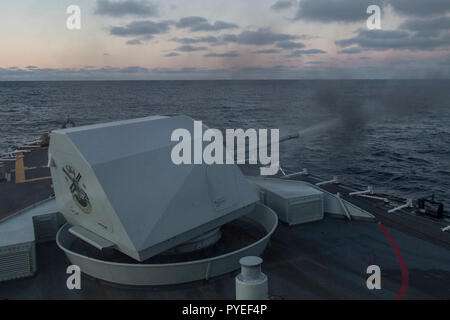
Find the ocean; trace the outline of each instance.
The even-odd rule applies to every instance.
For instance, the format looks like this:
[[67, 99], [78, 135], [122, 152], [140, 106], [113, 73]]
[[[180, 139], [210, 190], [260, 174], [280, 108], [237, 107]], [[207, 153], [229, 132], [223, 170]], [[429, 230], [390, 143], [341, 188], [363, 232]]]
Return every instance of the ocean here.
[[312, 174], [320, 176], [327, 180], [336, 175], [344, 183], [362, 188], [372, 185], [376, 191], [385, 192], [409, 198], [416, 198], [434, 193], [450, 209], [450, 80], [306, 80], [292, 81], [268, 80], [264, 81], [109, 81], [87, 82], [0, 82], [0, 153], [13, 150], [25, 142], [36, 139], [40, 132], [60, 128], [68, 116], [78, 125], [82, 125], [161, 114], [166, 115], [185, 114], [202, 121], [211, 128], [225, 129], [230, 128], [279, 128], [282, 135], [298, 131], [302, 134], [300, 139], [283, 143], [280, 148], [281, 167], [297, 172], [306, 167]]

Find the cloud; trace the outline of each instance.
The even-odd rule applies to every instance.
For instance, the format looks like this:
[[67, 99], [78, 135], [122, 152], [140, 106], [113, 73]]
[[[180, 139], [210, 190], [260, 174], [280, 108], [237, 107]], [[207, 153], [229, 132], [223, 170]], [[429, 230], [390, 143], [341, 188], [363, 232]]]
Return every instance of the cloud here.
[[[366, 79], [383, 78], [399, 78], [426, 79], [431, 77], [436, 78], [448, 78], [449, 60], [441, 58], [425, 60], [422, 59], [408, 60], [398, 59], [387, 64], [349, 67], [329, 67], [314, 63], [308, 63], [303, 67], [285, 65], [277, 66], [269, 66], [233, 67], [217, 69], [187, 67], [183, 68], [156, 68], [150, 69], [139, 66], [130, 66], [122, 68], [112, 67], [101, 67], [93, 69], [82, 68], [78, 69], [65, 68], [61, 69], [43, 68], [34, 69], [8, 68], [0, 68], [0, 80], [10, 81], [15, 80], [121, 80], [196, 79], [315, 79], [341, 79], [362, 78]], [[442, 86], [446, 86], [448, 82], [441, 82]], [[447, 73], [441, 71], [447, 69]]]
[[180, 38], [176, 37], [171, 39], [171, 41], [187, 45], [202, 43], [207, 43], [211, 45], [224, 45], [230, 43], [235, 43], [243, 45], [271, 45], [277, 44], [278, 48], [289, 49], [297, 49], [306, 47], [303, 43], [290, 41], [297, 39], [303, 39], [308, 36], [303, 35], [299, 35], [277, 34], [273, 33], [268, 29], [260, 29], [256, 31], [244, 31], [239, 34], [226, 34], [222, 36], [217, 36], [190, 37]]
[[278, 48], [290, 50], [295, 49], [305, 48], [306, 47], [303, 43], [299, 42], [287, 41], [281, 41], [277, 43], [276, 44], [276, 45]]
[[[142, 44], [142, 41], [151, 40], [155, 35], [168, 33], [171, 27], [174, 25], [179, 28], [187, 28], [193, 31], [207, 31], [228, 29], [237, 28], [237, 25], [232, 24], [221, 21], [216, 21], [213, 25], [209, 24], [205, 18], [199, 17], [187, 17], [181, 19], [177, 22], [171, 21], [154, 22], [150, 20], [133, 21], [123, 26], [114, 26], [109, 29], [111, 35], [126, 37], [137, 37], [137, 38], [127, 41], [127, 44], [132, 45]], [[211, 36], [209, 37], [187, 38], [173, 38], [172, 41], [178, 42], [186, 45], [204, 42], [212, 44], [219, 43], [219, 39]]]
[[203, 31], [218, 31], [228, 29], [233, 29], [238, 28], [238, 25], [222, 21], [217, 21], [213, 24], [210, 24], [206, 18], [195, 16], [186, 17], [181, 19], [176, 23], [176, 27], [179, 28], [188, 29], [192, 32]]
[[138, 66], [128, 66], [130, 67], [125, 67], [118, 70], [121, 73], [137, 73], [148, 72], [149, 70], [150, 69]]
[[382, 10], [389, 5], [398, 13], [405, 15], [410, 15], [419, 17], [443, 14], [450, 12], [450, 7], [449, 0], [301, 0], [294, 20], [307, 20], [318, 21], [324, 23], [340, 22], [347, 23], [352, 23], [366, 20], [369, 15], [365, 12], [370, 5], [378, 5]]
[[281, 34], [273, 33], [269, 29], [265, 29], [261, 28], [256, 31], [244, 31], [236, 35], [232, 34], [224, 35], [223, 40], [227, 42], [232, 42], [237, 43], [243, 45], [254, 45], [258, 46], [274, 44], [280, 41], [296, 40], [299, 36], [292, 35], [286, 34]]
[[276, 3], [271, 6], [271, 9], [277, 11], [279, 11], [289, 9], [295, 6], [296, 2], [297, 1], [285, 0], [278, 0]]
[[322, 50], [318, 49], [308, 49], [306, 50], [295, 50], [291, 52], [291, 54], [286, 56], [286, 58], [290, 58], [299, 57], [303, 55], [310, 55], [321, 54], [325, 54], [326, 52]]
[[183, 44], [189, 44], [206, 43], [215, 44], [219, 42], [219, 40], [217, 37], [211, 36], [205, 36], [207, 37], [189, 38], [172, 38], [171, 41], [177, 42]]
[[133, 40], [129, 40], [125, 43], [128, 45], [141, 45], [142, 43], [142, 41], [138, 39], [131, 39]]
[[348, 47], [354, 45], [358, 46], [361, 50], [374, 50], [378, 51], [393, 50], [427, 51], [432, 51], [438, 48], [447, 47], [450, 45], [450, 37], [433, 38], [418, 36], [405, 31], [397, 30], [367, 30], [359, 29], [355, 37], [352, 38], [335, 41], [336, 45], [343, 47]]
[[294, 19], [297, 20], [313, 20], [325, 23], [338, 22], [351, 23], [365, 20], [369, 17], [366, 12], [369, 5], [381, 5], [382, 0], [305, 0], [301, 0], [298, 9], [297, 13]]
[[220, 53], [209, 53], [204, 55], [204, 57], [237, 57], [240, 55], [235, 51], [228, 51], [230, 52]]
[[398, 27], [401, 29], [409, 30], [416, 33], [416, 35], [427, 37], [431, 37], [439, 35], [441, 31], [446, 31], [450, 30], [450, 17], [442, 17], [438, 18], [425, 20], [421, 19], [417, 19], [407, 20]]
[[90, 80], [94, 79], [95, 80], [99, 79], [103, 80], [120, 79], [134, 79], [137, 77], [148, 76], [150, 72], [148, 68], [137, 66], [129, 66], [124, 68], [108, 67], [86, 67], [77, 69], [71, 68], [44, 68], [22, 69], [17, 69], [13, 70], [0, 68], [0, 79], [11, 80]]
[[97, 7], [94, 13], [98, 15], [102, 15], [116, 17], [120, 17], [130, 15], [145, 17], [156, 16], [158, 15], [158, 10], [157, 6], [153, 4], [148, 1], [144, 0], [137, 1], [137, 0], [116, 1], [104, 0], [97, 0]]
[[168, 21], [156, 23], [147, 19], [146, 21], [135, 21], [121, 27], [118, 26], [110, 28], [110, 34], [117, 36], [121, 36], [125, 37], [130, 36], [146, 36], [151, 38], [153, 35], [167, 33], [169, 30], [172, 23]]
[[183, 68], [178, 69], [168, 68], [157, 68], [151, 69], [152, 73], [159, 74], [171, 75], [188, 74], [194, 74], [204, 72], [213, 71], [213, 70], [205, 68], [185, 67]]
[[180, 46], [175, 49], [177, 51], [186, 52], [190, 52], [203, 51], [208, 50], [208, 48], [203, 46], [199, 46], [183, 45], [184, 46]]
[[357, 47], [350, 47], [352, 48], [348, 48], [338, 51], [339, 54], [357, 54], [362, 52], [363, 50], [361, 48]]
[[450, 4], [448, 0], [388, 0], [387, 2], [399, 13], [407, 15], [417, 16], [422, 17], [425, 15], [439, 15], [450, 12]]
[[251, 53], [258, 54], [276, 54], [281, 52], [280, 50], [274, 49], [266, 49], [264, 50], [260, 50], [254, 51]]
[[170, 52], [172, 53], [169, 53], [163, 56], [166, 57], [175, 57], [180, 56], [180, 54], [175, 52]]
[[185, 17], [179, 20], [176, 25], [178, 29], [179, 28], [189, 28], [204, 24], [208, 24], [208, 20], [206, 18], [195, 16], [191, 16], [189, 17]]

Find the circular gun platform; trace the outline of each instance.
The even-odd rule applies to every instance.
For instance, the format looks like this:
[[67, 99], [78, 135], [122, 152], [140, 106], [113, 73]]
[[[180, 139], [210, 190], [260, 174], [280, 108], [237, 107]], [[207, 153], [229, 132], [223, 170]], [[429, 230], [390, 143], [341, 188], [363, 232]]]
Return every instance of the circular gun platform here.
[[258, 256], [262, 254], [278, 224], [277, 215], [269, 208], [259, 202], [250, 214], [227, 224], [221, 227], [222, 237], [213, 247], [193, 253], [174, 255], [166, 255], [162, 254], [151, 258], [143, 262], [138, 262], [115, 250], [109, 254], [105, 255], [86, 244], [68, 232], [70, 226], [66, 224], [59, 230], [56, 238], [57, 244], [65, 253], [71, 263], [80, 267], [81, 271], [90, 276], [110, 282], [120, 284], [142, 286], [178, 284], [207, 279], [234, 271], [240, 268], [239, 260], [246, 256]]

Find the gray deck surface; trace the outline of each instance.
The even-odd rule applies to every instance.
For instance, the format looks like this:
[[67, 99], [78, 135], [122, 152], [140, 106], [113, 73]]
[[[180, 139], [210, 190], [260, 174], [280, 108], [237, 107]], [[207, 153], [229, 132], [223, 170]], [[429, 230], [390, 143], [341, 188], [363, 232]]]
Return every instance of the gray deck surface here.
[[[407, 267], [409, 275], [409, 285], [404, 299], [450, 299], [450, 253], [448, 243], [449, 235], [439, 231], [439, 227], [445, 223], [417, 216], [410, 212], [404, 211], [391, 215], [386, 215], [387, 209], [383, 204], [357, 198], [349, 199], [376, 216], [376, 222], [349, 221], [327, 217], [321, 221], [293, 227], [280, 223], [264, 254], [263, 272], [269, 276], [269, 289], [271, 297], [282, 299], [393, 299], [401, 287], [402, 273], [396, 254], [388, 239], [377, 223], [379, 221], [388, 226], [391, 234], [398, 245]], [[38, 272], [34, 277], [30, 278], [0, 283], [0, 299], [233, 299], [235, 295], [234, 273], [214, 279], [176, 286], [164, 287], [131, 288], [107, 283], [84, 276], [82, 280], [82, 289], [70, 291], [66, 287], [66, 268], [68, 264], [63, 252], [53, 243], [37, 244], [37, 256]], [[0, 184], [1, 190], [11, 192], [12, 198], [4, 198], [12, 201], [0, 201], [0, 216], [15, 207], [24, 205], [24, 201], [32, 203], [45, 198], [51, 193], [50, 180], [16, 184]], [[366, 286], [366, 268], [373, 264], [380, 265], [382, 278], [382, 290], [369, 291]], [[346, 198], [343, 186], [332, 185], [323, 188], [333, 193], [340, 191]], [[45, 163], [41, 158], [47, 153], [39, 152], [39, 163]]]
[[[383, 232], [375, 222], [350, 222], [340, 219], [326, 218], [318, 222], [292, 227], [281, 223], [263, 256], [263, 271], [269, 276], [269, 290], [272, 298], [287, 299], [394, 299], [401, 285], [401, 270], [394, 250]], [[32, 278], [0, 283], [0, 299], [234, 299], [234, 277], [236, 273], [209, 280], [176, 286], [162, 287], [132, 288], [107, 283], [84, 276], [82, 278], [82, 289], [70, 291], [66, 287], [66, 257], [53, 243], [37, 245], [38, 267], [39, 273]], [[409, 272], [409, 286], [404, 299], [450, 299], [450, 255], [448, 249], [391, 229], [389, 230], [399, 247]], [[382, 278], [382, 290], [369, 291], [366, 286], [366, 267], [372, 264], [380, 265]]]
[[37, 207], [31, 208], [22, 213], [5, 220], [0, 223], [0, 247], [5, 247], [7, 246], [35, 241], [35, 236], [33, 222], [33, 217], [37, 215], [43, 215], [57, 212], [56, 200], [48, 200]]

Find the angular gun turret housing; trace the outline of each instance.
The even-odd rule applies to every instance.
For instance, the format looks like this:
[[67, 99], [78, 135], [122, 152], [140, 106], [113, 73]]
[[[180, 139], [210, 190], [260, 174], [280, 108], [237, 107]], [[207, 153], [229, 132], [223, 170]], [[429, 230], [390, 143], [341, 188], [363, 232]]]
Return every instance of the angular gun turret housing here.
[[171, 151], [176, 142], [171, 141], [171, 133], [178, 128], [187, 129], [194, 138], [194, 120], [186, 116], [165, 117], [156, 116], [144, 118], [58, 130], [51, 133], [49, 156], [49, 161], [58, 208], [73, 228], [73, 233], [99, 249], [110, 246], [137, 260], [141, 261], [186, 242], [250, 212], [258, 200], [258, 196], [246, 180], [237, 165], [175, 165], [171, 160]]

